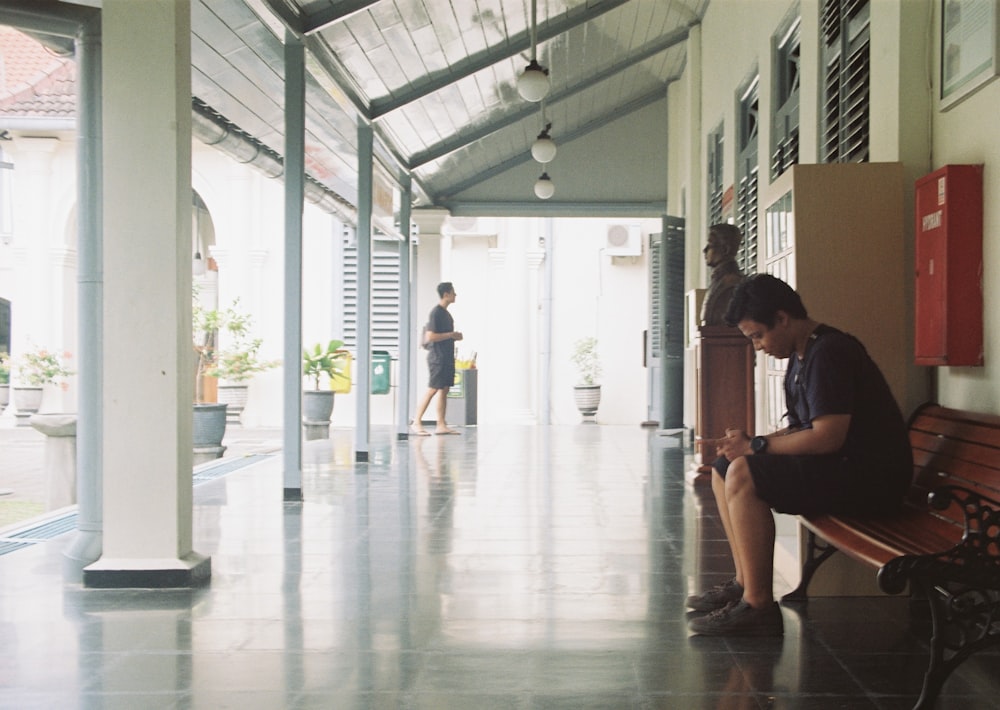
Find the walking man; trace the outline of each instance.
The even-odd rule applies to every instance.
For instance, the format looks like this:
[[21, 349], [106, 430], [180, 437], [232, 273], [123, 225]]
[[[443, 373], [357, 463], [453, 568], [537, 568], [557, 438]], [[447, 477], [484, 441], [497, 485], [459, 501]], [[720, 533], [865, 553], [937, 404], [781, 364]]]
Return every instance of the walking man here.
[[429, 387], [418, 406], [412, 425], [414, 433], [419, 436], [428, 436], [429, 432], [424, 429], [422, 423], [423, 416], [434, 396], [439, 394], [436, 408], [436, 427], [434, 433], [439, 435], [458, 434], [459, 432], [448, 427], [446, 421], [447, 394], [454, 382], [455, 374], [455, 342], [463, 339], [462, 333], [454, 330], [454, 321], [447, 309], [457, 298], [452, 282], [443, 282], [436, 286], [440, 301], [429, 313], [426, 334], [428, 355], [427, 359], [429, 371]]

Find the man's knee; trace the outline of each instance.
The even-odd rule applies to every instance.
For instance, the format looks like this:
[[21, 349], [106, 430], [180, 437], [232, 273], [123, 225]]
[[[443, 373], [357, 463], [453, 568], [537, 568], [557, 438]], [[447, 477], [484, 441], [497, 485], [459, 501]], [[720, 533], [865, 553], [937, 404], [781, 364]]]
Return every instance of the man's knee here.
[[735, 459], [730, 463], [725, 480], [726, 492], [728, 496], [749, 492], [755, 494], [755, 489], [747, 458], [742, 456]]

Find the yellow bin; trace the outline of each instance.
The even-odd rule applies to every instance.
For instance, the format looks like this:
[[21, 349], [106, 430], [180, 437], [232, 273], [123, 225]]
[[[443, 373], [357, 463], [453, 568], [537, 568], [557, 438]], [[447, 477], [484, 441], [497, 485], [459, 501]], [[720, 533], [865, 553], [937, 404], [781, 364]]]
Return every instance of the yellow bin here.
[[344, 354], [344, 362], [341, 374], [330, 378], [330, 387], [333, 392], [344, 394], [350, 393], [351, 389], [351, 369], [352, 357], [349, 351], [342, 349], [335, 352]]

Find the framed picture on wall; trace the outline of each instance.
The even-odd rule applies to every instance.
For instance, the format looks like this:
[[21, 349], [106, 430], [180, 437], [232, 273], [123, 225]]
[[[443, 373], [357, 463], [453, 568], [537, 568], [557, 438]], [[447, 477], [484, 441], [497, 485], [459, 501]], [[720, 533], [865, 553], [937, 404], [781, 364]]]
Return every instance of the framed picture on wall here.
[[941, 110], [947, 110], [966, 98], [995, 78], [998, 73], [998, 55], [997, 0], [941, 0], [941, 38], [940, 75], [941, 83], [940, 104]]

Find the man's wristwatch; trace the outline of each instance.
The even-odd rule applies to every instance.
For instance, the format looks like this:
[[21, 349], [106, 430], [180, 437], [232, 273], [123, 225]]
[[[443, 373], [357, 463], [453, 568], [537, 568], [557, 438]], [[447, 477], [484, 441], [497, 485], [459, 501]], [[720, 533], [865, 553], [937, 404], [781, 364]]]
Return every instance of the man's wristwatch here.
[[750, 444], [752, 450], [754, 454], [762, 453], [766, 451], [768, 446], [768, 439], [763, 436], [756, 436], [751, 439]]

